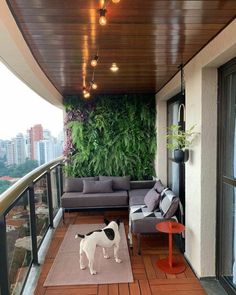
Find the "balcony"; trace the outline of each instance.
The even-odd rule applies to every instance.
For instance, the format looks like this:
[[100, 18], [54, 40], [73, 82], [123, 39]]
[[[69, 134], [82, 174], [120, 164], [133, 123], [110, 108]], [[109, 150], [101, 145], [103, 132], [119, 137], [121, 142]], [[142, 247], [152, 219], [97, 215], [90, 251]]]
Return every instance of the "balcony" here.
[[[204, 294], [206, 293], [187, 262], [185, 273], [174, 275], [166, 274], [159, 270], [156, 265], [157, 260], [168, 255], [168, 239], [164, 234], [142, 236], [142, 256], [137, 254], [137, 240], [134, 236], [133, 250], [130, 249], [130, 253], [134, 282], [120, 284], [69, 286], [47, 287], [43, 286], [48, 273], [52, 265], [70, 224], [80, 224], [103, 223], [103, 218], [114, 219], [118, 217], [124, 221], [126, 232], [128, 232], [128, 210], [106, 210], [78, 212], [65, 212], [65, 223], [61, 221], [60, 202], [60, 197], [62, 193], [62, 171], [63, 159], [59, 159], [38, 168], [23, 178], [1, 196], [1, 223], [0, 227], [1, 235], [1, 270], [0, 274], [2, 283], [1, 288], [1, 294], [19, 294], [23, 289], [25, 294], [32, 294], [35, 287], [34, 294], [50, 294], [54, 292], [68, 294], [74, 293], [82, 294], [124, 294], [168, 294], [174, 290], [179, 294]], [[183, 255], [175, 246], [173, 254], [177, 258]]]
[[[108, 0], [100, 1], [91, 0], [45, 1], [7, 0], [0, 3], [0, 34], [1, 38], [0, 57], [7, 67], [44, 99], [65, 111], [67, 156], [71, 162], [66, 172], [73, 176], [112, 175], [130, 175], [136, 179], [143, 179], [154, 175], [161, 179], [165, 185], [171, 187], [180, 198], [184, 206], [185, 246], [183, 256], [187, 264], [187, 271], [179, 276], [173, 277], [159, 273], [155, 265], [156, 258], [168, 254], [164, 235], [143, 238], [143, 252], [141, 257], [135, 252], [130, 252], [135, 282], [129, 285], [111, 285], [62, 288], [56, 287], [43, 287], [44, 281], [69, 224], [76, 223], [102, 222], [104, 216], [122, 215], [127, 229], [128, 216], [124, 211], [104, 211], [89, 213], [74, 212], [66, 213], [66, 226], [60, 220], [60, 197], [63, 191], [60, 163], [56, 161], [39, 169], [28, 178], [22, 180], [18, 186], [0, 197], [1, 231], [0, 252], [0, 276], [1, 294], [18, 293], [23, 287], [31, 265], [35, 270], [40, 259], [47, 230], [55, 233], [46, 258], [36, 289], [37, 294], [73, 293], [110, 294], [124, 293], [133, 294], [169, 294], [174, 292], [178, 294], [202, 294], [201, 286], [195, 277], [219, 281], [229, 295], [236, 294], [236, 219], [235, 215], [236, 159], [235, 143], [236, 49], [236, 1], [215, 1]], [[181, 130], [187, 130], [193, 126], [197, 135], [194, 145], [190, 148], [188, 161], [179, 163], [172, 161], [172, 153], [167, 148], [166, 133], [171, 124], [180, 126]], [[15, 257], [20, 259], [18, 266], [9, 263]], [[58, 223], [52, 220], [56, 215], [59, 224], [55, 231], [50, 228]], [[12, 233], [21, 228], [17, 236]], [[24, 250], [14, 246], [24, 245]], [[13, 266], [14, 272], [8, 272]], [[14, 206], [20, 207], [18, 212]], [[176, 246], [175, 253], [179, 253]]]

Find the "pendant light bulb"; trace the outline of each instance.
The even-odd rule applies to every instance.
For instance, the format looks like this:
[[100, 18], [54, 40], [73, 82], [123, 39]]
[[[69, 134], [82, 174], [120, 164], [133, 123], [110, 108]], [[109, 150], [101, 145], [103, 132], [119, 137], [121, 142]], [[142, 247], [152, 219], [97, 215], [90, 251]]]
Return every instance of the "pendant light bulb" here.
[[95, 90], [96, 90], [98, 86], [97, 85], [93, 80], [91, 83], [91, 86], [94, 91]]
[[112, 63], [112, 65], [110, 69], [112, 72], [117, 72], [119, 69], [117, 65], [115, 64], [117, 63]]
[[99, 19], [99, 23], [101, 26], [105, 26], [107, 24], [107, 20], [105, 15], [106, 15], [107, 10], [104, 8], [100, 8], [102, 9], [99, 9], [100, 18]]
[[89, 98], [90, 97], [90, 93], [88, 92], [87, 91], [84, 95], [85, 98]]
[[116, 4], [120, 2], [120, 0], [112, 0], [112, 2]]
[[96, 67], [98, 62], [98, 55], [95, 55], [92, 61], [91, 62], [91, 66]]

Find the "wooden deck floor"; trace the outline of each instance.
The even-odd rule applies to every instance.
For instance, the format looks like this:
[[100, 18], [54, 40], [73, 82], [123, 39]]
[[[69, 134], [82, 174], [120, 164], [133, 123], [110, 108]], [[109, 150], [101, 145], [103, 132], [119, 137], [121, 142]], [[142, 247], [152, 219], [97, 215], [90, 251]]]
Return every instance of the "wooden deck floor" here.
[[[126, 284], [94, 285], [50, 287], [43, 287], [43, 284], [51, 267], [61, 243], [68, 228], [69, 224], [90, 223], [102, 223], [104, 218], [113, 219], [119, 217], [123, 219], [127, 231], [128, 226], [128, 216], [126, 211], [106, 211], [104, 212], [77, 212], [67, 213], [65, 225], [61, 222], [55, 233], [44, 263], [35, 292], [36, 295], [72, 295], [76, 294], [86, 295], [90, 294], [101, 295], [156, 295], [202, 295], [206, 293], [193, 273], [188, 264], [184, 273], [176, 275], [171, 275], [161, 272], [156, 266], [156, 259], [164, 257], [168, 254], [168, 244], [167, 235], [163, 234], [159, 234], [155, 236], [147, 236], [142, 238], [142, 256], [137, 255], [137, 244], [134, 236], [134, 248], [130, 253], [131, 260], [134, 278], [134, 283]], [[174, 255], [179, 257], [181, 253], [176, 249], [174, 249]]]

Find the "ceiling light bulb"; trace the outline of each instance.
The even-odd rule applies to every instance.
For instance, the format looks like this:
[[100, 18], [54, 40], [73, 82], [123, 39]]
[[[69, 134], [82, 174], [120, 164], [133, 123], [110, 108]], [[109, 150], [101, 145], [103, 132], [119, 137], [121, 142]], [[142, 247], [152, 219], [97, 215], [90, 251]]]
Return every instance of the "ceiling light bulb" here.
[[99, 21], [100, 25], [101, 25], [103, 26], [107, 24], [107, 20], [105, 15], [106, 15], [107, 10], [105, 8], [101, 8], [100, 10], [99, 8], [99, 12], [100, 16]]
[[87, 91], [85, 85], [83, 88], [83, 93], [84, 95]]
[[91, 85], [92, 89], [96, 90], [98, 86], [97, 85], [95, 82], [92, 82], [92, 87]]
[[96, 67], [98, 62], [98, 55], [95, 55], [92, 61], [91, 62], [91, 66]]
[[90, 93], [88, 92], [87, 91], [84, 95], [85, 98], [89, 98], [90, 97]]
[[93, 59], [91, 62], [91, 66], [95, 67], [96, 65], [97, 67], [97, 60]]
[[112, 0], [112, 2], [116, 4], [120, 2], [120, 0]]
[[119, 70], [118, 65], [117, 67], [116, 63], [112, 63], [112, 65], [110, 69], [111, 71], [116, 72]]
[[100, 25], [105, 26], [107, 24], [107, 20], [105, 16], [101, 16], [99, 19], [99, 21]]

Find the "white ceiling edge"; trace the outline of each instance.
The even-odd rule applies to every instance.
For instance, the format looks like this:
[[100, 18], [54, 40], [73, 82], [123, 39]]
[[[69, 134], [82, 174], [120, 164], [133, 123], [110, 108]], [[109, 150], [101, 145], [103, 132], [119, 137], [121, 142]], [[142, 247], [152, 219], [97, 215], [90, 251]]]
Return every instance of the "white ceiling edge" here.
[[55, 87], [48, 79], [35, 60], [22, 35], [5, 1], [0, 1], [0, 60], [20, 79], [30, 88], [44, 99], [59, 108], [63, 108], [63, 98], [62, 96]]

